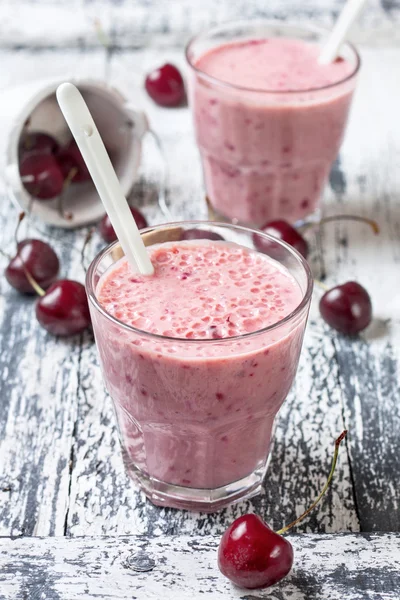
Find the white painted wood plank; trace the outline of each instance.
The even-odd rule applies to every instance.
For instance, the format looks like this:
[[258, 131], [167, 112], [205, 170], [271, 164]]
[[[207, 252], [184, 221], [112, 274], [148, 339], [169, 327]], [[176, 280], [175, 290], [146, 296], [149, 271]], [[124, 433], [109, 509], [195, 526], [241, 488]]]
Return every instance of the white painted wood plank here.
[[[144, 537], [82, 538], [61, 538], [0, 539], [0, 572], [1, 598], [5, 600], [24, 598], [47, 600], [92, 600], [96, 599], [109, 600], [139, 598], [143, 600], [173, 600], [191, 598], [195, 600], [222, 599], [254, 600], [259, 597], [280, 600], [365, 600], [397, 600], [400, 587], [400, 534], [343, 535], [310, 535], [288, 536], [294, 547], [294, 566], [287, 578], [267, 590], [246, 590], [235, 587], [219, 573], [216, 557], [219, 538], [209, 537], [172, 536], [148, 539]], [[140, 568], [151, 570], [144, 571], [134, 570]]]
[[[79, 386], [80, 336], [66, 340], [53, 338], [38, 326], [34, 313], [34, 299], [22, 297], [8, 285], [3, 275], [0, 279], [0, 324], [1, 338], [0, 371], [0, 535], [63, 535], [68, 505], [72, 444], [77, 413], [77, 390]], [[43, 77], [63, 74], [78, 58], [77, 52], [37, 53], [32, 54], [1, 51], [0, 56], [2, 67], [0, 74], [0, 89], [4, 84], [19, 83], [38, 75], [38, 64]], [[84, 232], [65, 234], [58, 241], [52, 242], [61, 262], [61, 275], [83, 281], [84, 275], [80, 262], [80, 249], [83, 243]], [[15, 250], [13, 238], [18, 212], [3, 195], [0, 204], [1, 249], [12, 254]], [[91, 54], [86, 63], [93, 74], [104, 69], [104, 51]], [[32, 226], [28, 229], [30, 237], [42, 237]], [[0, 255], [0, 268], [2, 273], [8, 260]], [[20, 234], [24, 238], [24, 228]], [[60, 232], [52, 232], [59, 237]]]
[[[12, 323], [13, 335], [3, 339], [4, 378], [8, 389], [2, 395], [5, 438], [0, 449], [1, 464], [0, 521], [2, 534], [62, 533], [67, 506], [68, 464], [59, 462], [72, 454], [72, 482], [67, 527], [70, 534], [152, 532], [221, 532], [230, 519], [246, 510], [258, 510], [276, 525], [288, 520], [312, 499], [323, 483], [330, 458], [332, 440], [342, 427], [342, 409], [352, 430], [351, 447], [354, 470], [363, 460], [367, 470], [359, 470], [359, 492], [365, 514], [378, 510], [381, 521], [398, 528], [398, 489], [387, 465], [396, 470], [398, 450], [398, 392], [394, 385], [398, 371], [398, 315], [392, 280], [398, 272], [399, 211], [396, 199], [399, 195], [399, 135], [396, 103], [399, 96], [396, 68], [400, 59], [398, 49], [364, 53], [366, 73], [342, 155], [342, 174], [348, 183], [344, 194], [339, 191], [340, 171], [336, 171], [336, 194], [328, 193], [329, 211], [345, 210], [377, 214], [382, 219], [383, 235], [371, 240], [368, 230], [355, 224], [326, 230], [325, 247], [327, 270], [332, 283], [351, 276], [361, 280], [371, 290], [378, 315], [391, 317], [389, 332], [381, 325], [385, 337], [377, 338], [373, 330], [367, 333], [368, 351], [360, 344], [349, 345], [326, 329], [315, 312], [306, 339], [297, 383], [281, 414], [276, 443], [265, 493], [259, 498], [210, 517], [157, 509], [145, 501], [123, 472], [110, 400], [104, 394], [95, 352], [89, 337], [85, 338], [79, 360], [73, 344], [56, 342], [32, 325], [30, 301], [17, 303], [2, 281], [4, 327]], [[144, 53], [125, 53], [111, 64], [113, 80], [124, 79], [135, 99], [148, 110], [155, 129], [160, 133], [167, 148], [171, 173], [171, 191], [177, 216], [202, 214], [200, 170], [187, 110], [167, 111], [154, 106], [135, 87], [139, 76], [133, 71], [167, 59], [182, 62], [181, 50], [148, 50]], [[308, 531], [358, 529], [347, 458], [343, 451], [334, 487], [320, 511], [303, 527]], [[80, 52], [2, 53], [1, 86], [45, 73], [59, 74], [74, 64], [82, 64]], [[6, 236], [2, 248], [9, 249], [15, 213], [3, 200], [2, 233]], [[69, 261], [70, 251], [65, 247], [62, 261], [69, 273], [82, 278], [77, 253]], [[163, 220], [154, 202], [144, 209], [151, 223]], [[52, 373], [65, 362], [68, 370], [55, 382], [44, 370]], [[156, 155], [151, 151], [147, 159], [153, 180]], [[375, 490], [385, 490], [385, 503], [380, 494], [371, 495], [367, 488], [372, 484]], [[84, 234], [65, 237], [79, 247]], [[381, 427], [371, 442], [371, 420]], [[144, 186], [136, 186], [138, 201], [144, 202]], [[16, 353], [23, 361], [22, 378], [15, 361]], [[351, 373], [342, 368], [346, 362], [358, 369]], [[371, 380], [363, 366], [371, 365]], [[348, 248], [341, 246], [341, 238], [348, 239]], [[92, 55], [84, 53], [89, 67]], [[388, 367], [383, 359], [388, 355], [391, 361]], [[128, 78], [126, 67], [133, 72]], [[374, 402], [379, 410], [373, 413]]]
[[[105, 29], [112, 32], [117, 45], [134, 47], [154, 39], [155, 34], [159, 38], [157, 43], [164, 44], [166, 38], [170, 38], [169, 43], [182, 44], [182, 34], [189, 35], [216, 23], [224, 22], [230, 19], [261, 17], [291, 19], [296, 22], [312, 22], [330, 29], [345, 0], [287, 0], [283, 3], [279, 0], [254, 0], [250, 3], [246, 0], [233, 0], [222, 2], [211, 0], [196, 2], [192, 0], [135, 0], [90, 0], [41, 0], [37, 3], [30, 0], [2, 0], [0, 5], [1, 43], [13, 47], [20, 44], [36, 46], [59, 46], [78, 45], [83, 42], [87, 45], [98, 44], [93, 25], [94, 19], [101, 19]], [[396, 0], [377, 0], [368, 4], [352, 29], [351, 38], [358, 43], [368, 42], [377, 45], [387, 45], [399, 39], [398, 25], [400, 18], [400, 8]]]
[[[400, 62], [400, 49], [362, 50], [363, 69], [349, 129], [341, 156], [341, 171], [342, 185], [336, 185], [336, 191], [327, 195], [327, 213], [341, 212], [363, 215], [377, 220], [381, 229], [380, 236], [373, 236], [368, 227], [347, 222], [324, 228], [324, 251], [328, 285], [332, 285], [353, 279], [362, 283], [371, 294], [375, 317], [373, 325], [357, 340], [352, 343], [326, 329], [336, 348], [346, 421], [351, 431], [349, 440], [361, 525], [364, 530], [398, 529], [400, 525], [400, 490], [396, 482], [400, 477], [400, 468], [398, 459], [400, 420], [399, 396], [400, 366], [400, 172], [398, 167], [400, 158], [400, 121], [397, 117], [400, 88], [398, 69]], [[340, 180], [340, 173], [336, 173], [336, 179]]]

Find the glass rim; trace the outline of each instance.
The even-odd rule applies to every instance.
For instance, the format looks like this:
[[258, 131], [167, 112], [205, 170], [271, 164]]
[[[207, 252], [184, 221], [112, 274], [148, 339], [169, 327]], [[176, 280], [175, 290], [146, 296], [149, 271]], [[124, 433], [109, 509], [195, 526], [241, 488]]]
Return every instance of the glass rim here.
[[225, 27], [232, 26], [259, 24], [260, 25], [278, 25], [284, 28], [296, 27], [305, 31], [327, 35], [331, 32], [323, 28], [312, 25], [300, 25], [290, 22], [285, 22], [275, 19], [240, 19], [226, 22], [208, 29], [204, 29], [190, 38], [185, 47], [185, 57], [188, 64], [198, 75], [212, 83], [232, 90], [250, 92], [260, 94], [265, 94], [294, 95], [327, 90], [348, 82], [356, 76], [361, 66], [361, 58], [355, 46], [350, 42], [346, 41], [342, 45], [351, 49], [355, 56], [356, 60], [354, 68], [350, 74], [335, 82], [319, 86], [298, 90], [291, 89], [287, 90], [268, 89], [242, 86], [224, 81], [208, 74], [193, 63], [189, 55], [192, 45], [204, 36], [204, 37]]
[[[313, 289], [313, 277], [308, 261], [294, 248], [285, 242], [259, 230], [232, 224], [212, 221], [190, 220], [167, 223], [148, 227], [140, 230], [140, 234], [153, 232], [158, 230], [174, 228], [185, 226], [213, 226], [231, 229], [253, 235], [260, 235], [288, 250], [292, 256], [296, 259], [306, 273], [307, 285], [301, 301], [291, 313], [273, 324], [258, 330], [234, 336], [214, 339], [215, 338], [181, 338], [162, 335], [139, 329], [122, 321], [105, 310], [97, 299], [93, 283], [93, 277], [98, 266], [105, 256], [111, 252], [116, 247], [121, 245], [118, 239], [101, 250], [92, 261], [86, 273], [85, 286], [88, 298], [93, 307], [114, 324], [138, 335], [169, 342], [191, 344], [218, 344], [245, 339], [273, 331], [295, 319], [308, 305]], [[257, 253], [263, 254], [256, 250]]]

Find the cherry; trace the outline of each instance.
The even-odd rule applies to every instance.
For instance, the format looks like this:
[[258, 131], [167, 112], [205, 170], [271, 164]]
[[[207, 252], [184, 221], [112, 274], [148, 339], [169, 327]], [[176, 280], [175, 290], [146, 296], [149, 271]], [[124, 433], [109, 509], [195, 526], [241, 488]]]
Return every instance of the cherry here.
[[320, 301], [319, 307], [321, 315], [326, 322], [333, 328], [344, 334], [353, 335], [358, 333], [363, 330], [370, 324], [372, 317], [372, 306], [371, 299], [365, 288], [355, 281], [350, 281], [334, 287], [325, 292]]
[[174, 107], [178, 106], [183, 102], [185, 95], [184, 81], [180, 72], [174, 65], [167, 63], [162, 66], [154, 70], [148, 74], [145, 80], [145, 88], [150, 97], [158, 104], [165, 107]]
[[318, 504], [326, 492], [333, 478], [337, 462], [340, 444], [347, 435], [347, 431], [343, 431], [336, 440], [332, 464], [327, 480], [318, 497], [307, 510], [290, 524], [275, 532], [259, 517], [253, 514], [244, 515], [235, 520], [222, 536], [218, 551], [218, 564], [220, 571], [236, 585], [249, 589], [269, 587], [280, 580], [288, 574], [293, 564], [293, 549], [288, 540], [284, 539], [281, 535], [303, 520]]
[[261, 518], [253, 514], [247, 514], [240, 517], [233, 522], [223, 535], [218, 549], [218, 565], [221, 572], [238, 586], [250, 589], [268, 587], [276, 583], [288, 574], [293, 564], [293, 548], [287, 540], [273, 531]]
[[181, 236], [181, 240], [189, 240], [206, 239], [219, 241], [224, 239], [222, 236], [214, 232], [201, 229], [188, 229], [183, 232]]
[[74, 139], [71, 139], [66, 146], [65, 146], [57, 153], [57, 159], [64, 177], [66, 179], [73, 169], [75, 174], [71, 177], [71, 181], [75, 183], [85, 182], [91, 180], [91, 177], [80, 151]]
[[42, 327], [52, 334], [60, 336], [67, 336], [76, 334], [81, 332], [89, 326], [91, 321], [86, 293], [84, 286], [80, 283], [72, 280], [65, 279], [54, 282], [46, 292], [41, 295], [36, 304], [36, 317]]
[[19, 168], [22, 182], [25, 188], [31, 196], [41, 200], [50, 200], [60, 195], [63, 189], [64, 177], [56, 158], [52, 154], [44, 153], [29, 153], [22, 158]]
[[[108, 215], [106, 213], [100, 222], [98, 227], [100, 234], [107, 243], [111, 243], [117, 239], [117, 237]], [[146, 219], [142, 213], [137, 209], [131, 206], [130, 205], [130, 209], [139, 230], [147, 227], [148, 225]]]
[[[261, 231], [289, 244], [293, 247], [305, 258], [307, 258], [309, 250], [308, 243], [304, 238], [294, 227], [284, 220], [277, 220], [266, 223], [261, 229]], [[263, 237], [253, 233], [253, 242], [257, 250], [270, 255], [274, 255], [279, 246], [271, 241]]]
[[59, 268], [59, 261], [57, 256], [53, 249], [46, 243], [40, 240], [34, 239], [26, 239], [17, 244], [17, 254], [10, 262], [5, 271], [6, 278], [10, 285], [20, 292], [27, 294], [34, 294], [35, 290], [27, 279], [26, 270], [30, 273], [33, 278], [39, 284], [41, 288], [46, 289], [54, 282], [58, 274]]
[[31, 152], [38, 153], [42, 153], [55, 154], [59, 148], [59, 144], [53, 137], [48, 134], [40, 132], [24, 132], [21, 136], [18, 150], [20, 158]]

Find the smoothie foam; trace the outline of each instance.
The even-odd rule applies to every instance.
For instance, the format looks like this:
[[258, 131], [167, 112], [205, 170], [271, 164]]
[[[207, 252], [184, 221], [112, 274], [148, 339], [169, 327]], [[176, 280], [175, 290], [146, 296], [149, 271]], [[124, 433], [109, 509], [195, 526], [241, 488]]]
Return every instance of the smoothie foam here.
[[[297, 282], [285, 268], [267, 257], [236, 244], [204, 240], [168, 243], [148, 248], [155, 270], [154, 277], [145, 277], [132, 273], [125, 258], [118, 261], [101, 277], [96, 290], [98, 301], [106, 311], [124, 323], [156, 335], [148, 335], [122, 329], [111, 322], [98, 321], [99, 313], [91, 312], [105, 380], [115, 404], [126, 467], [133, 476], [143, 476], [170, 485], [201, 489], [216, 489], [243, 478], [265, 465], [274, 418], [289, 390], [296, 371], [302, 340], [306, 315], [278, 331], [272, 329], [267, 332], [231, 340], [226, 338], [253, 332], [273, 324], [293, 312], [304, 297]], [[165, 335], [172, 339], [157, 338]]]

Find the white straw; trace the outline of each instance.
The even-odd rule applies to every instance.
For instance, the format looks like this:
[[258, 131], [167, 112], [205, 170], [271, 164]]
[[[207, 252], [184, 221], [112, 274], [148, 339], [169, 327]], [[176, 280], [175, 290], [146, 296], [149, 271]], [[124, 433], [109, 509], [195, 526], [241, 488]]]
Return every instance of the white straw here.
[[144, 275], [150, 275], [154, 273], [154, 269], [142, 240], [138, 229], [120, 185], [118, 179], [97, 128], [86, 104], [78, 89], [72, 83], [62, 83], [57, 90], [57, 99], [62, 112], [80, 150], [84, 160], [125, 254], [132, 268]]
[[337, 58], [340, 48], [346, 37], [349, 29], [359, 14], [366, 0], [348, 0], [339, 16], [329, 37], [322, 50], [318, 60], [319, 64], [328, 64], [332, 62]]

